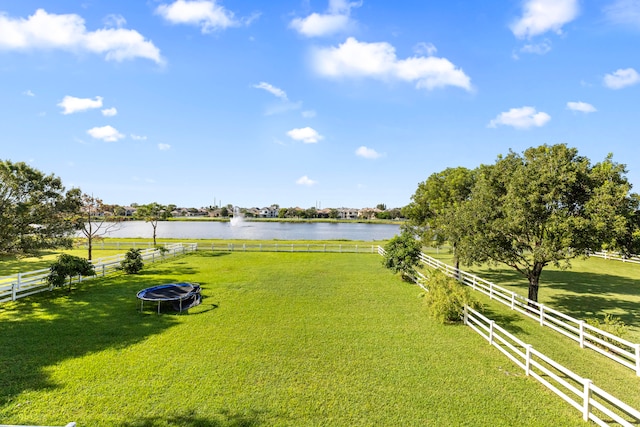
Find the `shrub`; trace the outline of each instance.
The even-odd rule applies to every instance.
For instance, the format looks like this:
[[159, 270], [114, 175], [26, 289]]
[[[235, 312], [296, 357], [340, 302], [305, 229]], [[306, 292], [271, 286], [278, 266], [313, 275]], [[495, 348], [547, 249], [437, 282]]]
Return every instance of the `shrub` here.
[[142, 269], [144, 265], [140, 249], [131, 248], [127, 251], [125, 255], [125, 259], [121, 262], [120, 269], [124, 271], [127, 274], [138, 274]]
[[416, 275], [415, 268], [420, 261], [421, 244], [410, 234], [405, 232], [400, 235], [396, 235], [386, 244], [384, 248], [386, 252], [383, 259], [383, 265], [387, 268], [391, 269], [394, 273], [401, 273], [404, 279], [412, 278]]
[[50, 266], [50, 273], [46, 280], [49, 285], [56, 287], [60, 287], [64, 285], [68, 276], [69, 279], [69, 292], [71, 289], [71, 282], [73, 277], [81, 275], [84, 276], [91, 276], [95, 275], [94, 266], [86, 259], [66, 254], [61, 254], [57, 259], [57, 261]]
[[[597, 318], [587, 319], [586, 321], [589, 325], [622, 338], [628, 333], [628, 327], [622, 320], [610, 314], [605, 314], [604, 318], [601, 320]], [[589, 331], [590, 334], [608, 343], [616, 344], [616, 342], [610, 338], [592, 331]], [[596, 343], [596, 345], [604, 349], [609, 350], [606, 346]]]
[[478, 309], [482, 308], [480, 303], [471, 296], [470, 290], [462, 285], [454, 279], [446, 276], [445, 274], [439, 271], [433, 271], [428, 274], [428, 279], [426, 283], [428, 290], [425, 295], [425, 303], [430, 312], [430, 315], [436, 320], [442, 323], [447, 323], [461, 321], [464, 311], [464, 306], [468, 304], [471, 308]]

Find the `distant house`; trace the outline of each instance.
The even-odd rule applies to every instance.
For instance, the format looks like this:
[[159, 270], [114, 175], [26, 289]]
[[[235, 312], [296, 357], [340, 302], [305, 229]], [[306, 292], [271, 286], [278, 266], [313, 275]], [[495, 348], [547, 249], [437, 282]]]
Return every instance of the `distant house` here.
[[359, 210], [357, 209], [350, 208], [346, 208], [342, 207], [344, 208], [339, 208], [337, 209], [338, 213], [338, 218], [341, 219], [357, 219], [358, 217]]
[[279, 213], [279, 208], [274, 205], [273, 205], [269, 207], [264, 207], [257, 212], [257, 216], [261, 218], [277, 218]]
[[375, 219], [377, 215], [377, 214], [381, 212], [381, 210], [376, 208], [363, 208], [358, 211], [358, 218], [365, 219]]

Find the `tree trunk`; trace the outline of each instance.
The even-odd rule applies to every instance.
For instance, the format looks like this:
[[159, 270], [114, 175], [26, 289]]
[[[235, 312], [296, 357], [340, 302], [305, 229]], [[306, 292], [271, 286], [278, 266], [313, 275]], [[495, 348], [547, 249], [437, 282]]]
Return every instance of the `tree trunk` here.
[[92, 235], [89, 235], [87, 240], [88, 244], [88, 260], [91, 261], [92, 259]]
[[156, 241], [156, 233], [157, 223], [152, 223], [153, 229], [153, 241], [154, 247], [157, 246]]
[[[528, 299], [536, 303], [538, 302], [538, 298], [539, 282], [542, 271], [544, 264], [536, 262], [533, 266], [528, 275], [529, 286], [528, 289]], [[537, 304], [528, 303], [530, 304], [528, 305], [537, 306]]]

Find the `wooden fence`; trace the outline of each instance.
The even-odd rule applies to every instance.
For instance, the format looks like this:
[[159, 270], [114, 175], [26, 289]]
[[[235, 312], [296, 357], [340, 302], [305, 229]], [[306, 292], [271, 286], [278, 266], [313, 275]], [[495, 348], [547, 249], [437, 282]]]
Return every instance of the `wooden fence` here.
[[631, 342], [605, 331], [590, 325], [583, 320], [576, 319], [561, 312], [531, 300], [467, 272], [463, 271], [422, 253], [420, 259], [426, 265], [444, 272], [447, 276], [455, 278], [461, 283], [470, 287], [509, 307], [513, 310], [538, 321], [541, 326], [546, 326], [563, 335], [579, 343], [581, 348], [589, 348], [635, 371], [636, 375], [640, 377], [640, 344]]
[[[51, 271], [48, 269], [42, 269], [24, 273], [20, 273], [4, 277], [0, 277], [0, 303], [11, 301], [34, 294], [46, 291], [51, 291], [54, 289], [45, 281]], [[140, 251], [144, 262], [154, 262], [159, 261], [197, 250], [197, 245], [193, 243], [185, 244], [180, 243], [176, 244], [167, 245], [162, 249], [153, 248]], [[86, 277], [80, 276], [72, 278], [72, 283], [78, 283], [96, 277], [103, 277], [109, 274], [116, 272], [125, 256], [124, 254], [119, 254], [114, 256], [96, 259], [91, 261], [94, 266], [96, 274], [95, 276]]]
[[491, 320], [465, 305], [464, 316], [464, 324], [470, 327], [494, 346], [517, 365], [524, 370], [526, 375], [534, 378], [551, 390], [576, 409], [581, 412], [585, 421], [590, 420], [601, 426], [609, 426], [610, 421], [626, 427], [636, 426], [640, 421], [640, 412], [596, 386], [592, 381], [580, 376], [536, 350], [531, 345], [521, 341]]

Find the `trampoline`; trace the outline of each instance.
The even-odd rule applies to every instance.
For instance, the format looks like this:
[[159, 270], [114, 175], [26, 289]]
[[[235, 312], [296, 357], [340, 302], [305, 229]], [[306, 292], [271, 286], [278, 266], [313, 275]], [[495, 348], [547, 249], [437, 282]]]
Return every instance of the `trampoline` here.
[[147, 288], [142, 290], [137, 293], [137, 298], [141, 300], [141, 312], [144, 308], [144, 301], [153, 301], [158, 303], [158, 314], [160, 314], [160, 306], [162, 302], [171, 302], [174, 310], [181, 312], [197, 305], [201, 303], [201, 290], [199, 285], [194, 283], [184, 283], [171, 283]]

